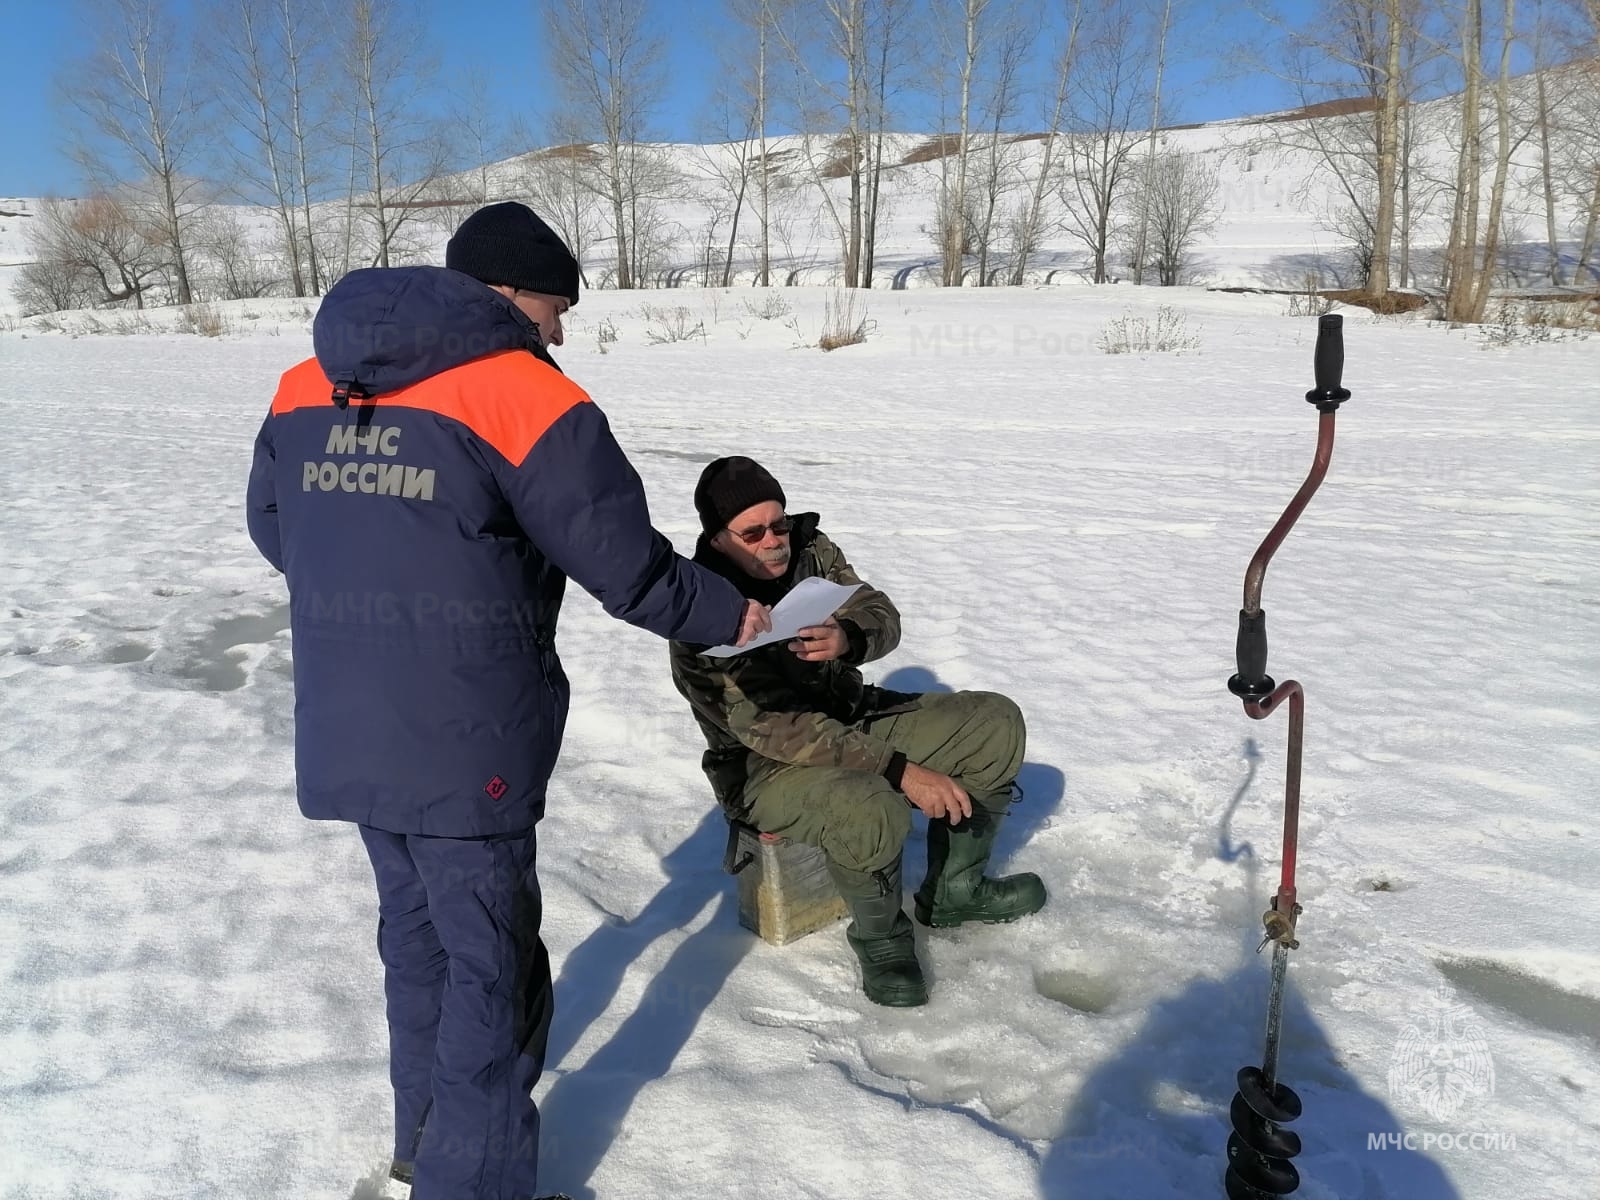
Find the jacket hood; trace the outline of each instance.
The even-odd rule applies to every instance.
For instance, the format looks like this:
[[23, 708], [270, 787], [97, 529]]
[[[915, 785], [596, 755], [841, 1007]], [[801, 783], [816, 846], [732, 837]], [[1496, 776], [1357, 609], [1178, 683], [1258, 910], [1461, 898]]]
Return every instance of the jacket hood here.
[[336, 387], [353, 384], [368, 397], [396, 391], [496, 351], [526, 349], [554, 367], [540, 340], [537, 325], [508, 300], [471, 276], [443, 268], [421, 267], [358, 269], [347, 274], [326, 294], [313, 322], [313, 351], [325, 375]]

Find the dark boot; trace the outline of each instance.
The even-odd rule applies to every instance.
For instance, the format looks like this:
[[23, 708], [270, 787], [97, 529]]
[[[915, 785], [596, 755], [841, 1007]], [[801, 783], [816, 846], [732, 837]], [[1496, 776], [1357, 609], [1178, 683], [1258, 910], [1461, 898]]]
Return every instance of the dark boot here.
[[1042, 909], [1048, 896], [1039, 876], [1029, 873], [989, 879], [982, 875], [991, 855], [1004, 814], [974, 806], [972, 816], [953, 828], [945, 819], [928, 822], [928, 874], [914, 897], [914, 912], [919, 923], [936, 927], [954, 927], [970, 920], [990, 923], [1011, 921]]
[[901, 879], [901, 861], [898, 857], [888, 868], [870, 873], [847, 870], [829, 862], [829, 873], [849, 908], [853, 918], [845, 933], [861, 965], [865, 995], [876, 1004], [895, 1007], [912, 1007], [927, 1004], [928, 991], [916, 953], [912, 923], [904, 912]]

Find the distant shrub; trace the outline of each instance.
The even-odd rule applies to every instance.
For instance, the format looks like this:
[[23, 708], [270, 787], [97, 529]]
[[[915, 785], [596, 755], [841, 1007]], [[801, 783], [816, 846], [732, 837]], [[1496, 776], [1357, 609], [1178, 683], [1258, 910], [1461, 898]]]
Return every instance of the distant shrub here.
[[644, 305], [641, 311], [646, 321], [645, 337], [652, 344], [663, 344], [687, 341], [697, 337], [704, 342], [707, 338], [703, 320], [697, 320], [691, 310], [681, 305], [670, 308], [648, 305]]
[[746, 299], [743, 306], [751, 316], [764, 321], [777, 320], [792, 314], [792, 308], [784, 297], [776, 291], [767, 291], [759, 304]]
[[865, 343], [870, 330], [875, 327], [868, 317], [864, 305], [857, 311], [858, 299], [856, 289], [838, 289], [825, 299], [823, 329], [817, 344], [823, 351], [831, 351], [845, 346]]
[[1097, 343], [1104, 353], [1114, 354], [1179, 352], [1200, 348], [1199, 335], [1188, 332], [1185, 315], [1172, 306], [1164, 305], [1158, 308], [1154, 319], [1129, 314], [1111, 321], [1098, 334]]
[[1488, 349], [1513, 345], [1551, 342], [1586, 337], [1600, 331], [1600, 312], [1596, 312], [1587, 300], [1549, 302], [1533, 301], [1518, 301], [1507, 298], [1502, 300], [1492, 319], [1480, 326], [1481, 348]]
[[228, 325], [222, 313], [210, 304], [203, 302], [197, 302], [182, 308], [180, 319], [180, 328], [195, 335], [212, 338], [218, 337], [228, 332]]

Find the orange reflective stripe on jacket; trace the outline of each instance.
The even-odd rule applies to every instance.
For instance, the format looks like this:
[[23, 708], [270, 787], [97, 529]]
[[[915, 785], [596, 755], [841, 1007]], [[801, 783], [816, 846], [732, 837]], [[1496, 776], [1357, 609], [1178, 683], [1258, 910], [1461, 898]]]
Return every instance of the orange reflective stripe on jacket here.
[[[576, 405], [592, 402], [585, 390], [527, 351], [510, 350], [494, 353], [440, 373], [408, 387], [367, 400], [351, 398], [352, 410], [374, 405], [428, 411], [461, 423], [503, 455], [514, 466], [520, 466], [533, 446], [554, 422]], [[326, 407], [332, 411], [331, 385], [316, 358], [308, 359], [284, 372], [271, 409], [276, 417], [304, 408]]]

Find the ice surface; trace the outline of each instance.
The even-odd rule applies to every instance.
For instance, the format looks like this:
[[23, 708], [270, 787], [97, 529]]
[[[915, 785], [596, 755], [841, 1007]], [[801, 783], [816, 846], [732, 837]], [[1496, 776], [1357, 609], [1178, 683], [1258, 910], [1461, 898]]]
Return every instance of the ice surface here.
[[[558, 639], [574, 688], [573, 715], [540, 841], [558, 1008], [543, 1099], [545, 1187], [593, 1197], [1185, 1200], [1218, 1195], [1234, 1071], [1259, 1059], [1267, 963], [1252, 952], [1278, 867], [1285, 719], [1250, 723], [1227, 691], [1244, 565], [1311, 465], [1317, 416], [1305, 402], [1315, 328], [1269, 297], [1076, 289], [869, 295], [870, 340], [832, 354], [793, 347], [820, 326], [823, 294], [793, 289], [794, 327], [750, 315], [740, 293], [588, 294], [560, 359], [604, 407], [646, 481], [656, 522], [686, 551], [697, 533], [690, 493], [703, 462], [729, 452], [756, 456], [905, 615], [905, 641], [871, 676], [894, 687], [998, 688], [1019, 700], [1031, 724], [1023, 802], [1000, 839], [1003, 865], [1042, 873], [1053, 900], [1027, 921], [923, 937], [934, 1000], [923, 1011], [881, 1011], [861, 997], [843, 935], [830, 930], [778, 951], [739, 928], [693, 719], [669, 681], [665, 646], [573, 594]], [[294, 808], [285, 588], [244, 536], [242, 497], [251, 444], [279, 372], [309, 351], [303, 319], [258, 302], [227, 338], [0, 335], [0, 1197], [361, 1197], [389, 1142], [386, 1047], [371, 874], [353, 829], [304, 821]], [[1482, 351], [1470, 332], [1349, 314], [1345, 405], [1329, 477], [1266, 577], [1273, 673], [1307, 687], [1300, 938], [1291, 966], [1282, 1074], [1302, 1097], [1308, 1200], [1577, 1200], [1597, 1194], [1600, 964], [1594, 806], [1600, 758], [1600, 487], [1592, 341]], [[1398, 1037], [1443, 982], [1474, 1012], [1496, 1064], [1496, 1091], [1443, 1126], [1391, 1099], [1385, 1083]], [[1093, 344], [1106, 321], [1175, 302], [1202, 346], [1185, 356], [1105, 356]], [[692, 305], [707, 342], [649, 345], [642, 303]], [[1385, 1134], [1415, 1134], [1414, 1149], [1369, 1149]], [[621, 334], [601, 355], [593, 330], [607, 316]], [[910, 844], [909, 884], [921, 877], [922, 833]]]

